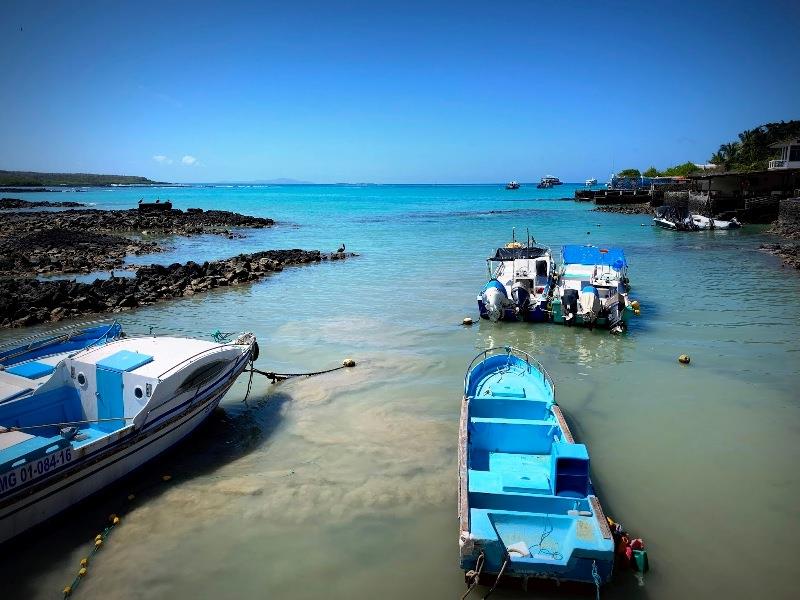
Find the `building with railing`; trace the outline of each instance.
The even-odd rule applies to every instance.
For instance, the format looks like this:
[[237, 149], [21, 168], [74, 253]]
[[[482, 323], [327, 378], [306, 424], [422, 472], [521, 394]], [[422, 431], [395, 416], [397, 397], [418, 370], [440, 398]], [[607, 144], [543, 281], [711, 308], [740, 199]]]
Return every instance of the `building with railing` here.
[[800, 137], [795, 137], [787, 140], [770, 145], [770, 148], [778, 150], [781, 158], [769, 161], [767, 169], [772, 170], [794, 168], [800, 168]]

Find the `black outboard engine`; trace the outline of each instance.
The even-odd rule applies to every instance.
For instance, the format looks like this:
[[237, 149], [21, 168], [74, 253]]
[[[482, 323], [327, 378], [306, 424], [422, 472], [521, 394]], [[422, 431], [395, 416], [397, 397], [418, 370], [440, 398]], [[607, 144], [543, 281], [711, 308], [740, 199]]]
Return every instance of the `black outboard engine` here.
[[562, 312], [564, 316], [565, 322], [568, 325], [572, 325], [578, 310], [578, 304], [579, 292], [575, 289], [565, 289], [562, 298]]
[[529, 309], [530, 305], [530, 292], [524, 285], [517, 281], [512, 287], [511, 293], [518, 315], [523, 318]]

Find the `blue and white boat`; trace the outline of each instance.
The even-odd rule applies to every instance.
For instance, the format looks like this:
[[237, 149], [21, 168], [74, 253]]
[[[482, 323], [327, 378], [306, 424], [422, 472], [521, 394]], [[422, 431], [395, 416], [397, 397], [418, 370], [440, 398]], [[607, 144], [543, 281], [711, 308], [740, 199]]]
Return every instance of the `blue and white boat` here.
[[38, 357], [0, 371], [0, 544], [89, 496], [170, 447], [196, 428], [213, 410], [250, 361], [256, 359], [258, 350], [254, 336], [246, 332], [228, 344], [176, 337], [129, 337], [92, 345], [72, 354]]
[[552, 379], [538, 362], [525, 352], [506, 347], [487, 350], [473, 360], [466, 374], [459, 433], [459, 489], [460, 563], [470, 586], [480, 583], [495, 586], [507, 578], [519, 580], [526, 588], [529, 580], [538, 579], [584, 583], [599, 586], [610, 580], [614, 566], [615, 544], [612, 533], [589, 476], [589, 455], [585, 446], [575, 442], [555, 398], [555, 389]]
[[613, 333], [619, 333], [624, 329], [635, 307], [628, 297], [629, 287], [627, 273], [628, 264], [622, 248], [616, 247], [600, 247], [589, 245], [564, 245], [562, 249], [562, 260], [551, 305], [553, 322], [569, 325], [582, 325], [592, 328], [596, 326], [609, 328]]
[[550, 319], [547, 307], [553, 288], [554, 263], [549, 248], [532, 245], [525, 245], [515, 241], [502, 248], [497, 248], [493, 256], [487, 259], [490, 279], [484, 286], [477, 298], [480, 316], [495, 322], [500, 320], [542, 322]]

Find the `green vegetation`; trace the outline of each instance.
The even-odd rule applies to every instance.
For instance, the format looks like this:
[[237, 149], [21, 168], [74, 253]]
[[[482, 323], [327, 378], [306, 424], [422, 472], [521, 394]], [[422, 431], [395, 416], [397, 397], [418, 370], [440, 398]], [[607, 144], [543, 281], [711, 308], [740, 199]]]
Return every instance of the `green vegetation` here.
[[150, 185], [164, 182], [155, 182], [144, 177], [120, 175], [107, 175], [76, 173], [49, 173], [14, 171], [0, 171], [0, 186], [34, 187], [39, 186], [106, 186], [114, 184], [135, 185]]
[[675, 177], [681, 176], [685, 177], [699, 170], [697, 166], [692, 161], [688, 161], [685, 163], [670, 167], [659, 173], [660, 176]]
[[645, 172], [644, 170], [643, 176], [646, 177], [650, 177], [650, 178], [659, 176], [659, 172], [654, 166], [650, 166]]
[[743, 171], [762, 170], [767, 168], [769, 160], [778, 158], [777, 150], [768, 147], [774, 143], [784, 141], [791, 137], [800, 136], [800, 120], [793, 120], [788, 122], [768, 123], [757, 127], [751, 130], [746, 130], [738, 135], [739, 140], [721, 145], [718, 151], [712, 155], [710, 161], [726, 170], [736, 170]]
[[628, 168], [630, 169], [625, 169], [617, 173], [617, 176], [621, 178], [638, 178], [642, 175], [639, 170], [634, 168]]

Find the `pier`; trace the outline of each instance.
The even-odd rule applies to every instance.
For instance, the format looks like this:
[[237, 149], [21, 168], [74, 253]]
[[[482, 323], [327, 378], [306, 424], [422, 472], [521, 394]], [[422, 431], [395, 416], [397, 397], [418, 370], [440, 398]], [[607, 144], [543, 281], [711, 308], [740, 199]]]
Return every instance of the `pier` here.
[[771, 223], [777, 219], [781, 200], [800, 196], [800, 167], [747, 172], [704, 173], [690, 176], [686, 181], [628, 189], [577, 189], [574, 196], [576, 201], [593, 202], [598, 206], [621, 207], [620, 212], [628, 212], [621, 208], [633, 204], [647, 204], [652, 208], [664, 205], [673, 206], [685, 212], [727, 219], [735, 217], [743, 222], [755, 224]]

